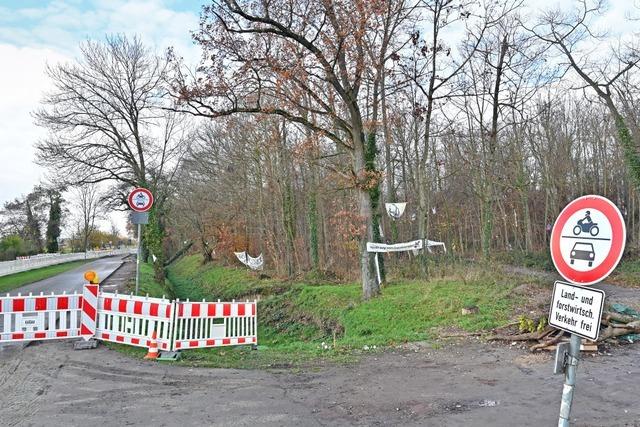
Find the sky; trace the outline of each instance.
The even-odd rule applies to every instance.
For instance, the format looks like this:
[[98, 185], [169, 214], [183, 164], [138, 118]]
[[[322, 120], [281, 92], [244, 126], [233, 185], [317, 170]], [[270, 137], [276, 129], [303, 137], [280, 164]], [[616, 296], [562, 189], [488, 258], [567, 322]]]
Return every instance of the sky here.
[[[197, 29], [201, 1], [182, 0], [0, 0], [0, 205], [7, 201], [28, 193], [39, 182], [46, 179], [46, 170], [34, 163], [34, 144], [45, 136], [46, 132], [34, 124], [32, 112], [37, 109], [44, 93], [53, 87], [45, 74], [46, 65], [72, 61], [79, 56], [79, 44], [88, 39], [103, 39], [107, 34], [122, 33], [139, 36], [147, 45], [160, 53], [169, 46], [173, 46], [180, 55], [190, 62], [197, 62], [200, 50], [191, 42], [190, 31]], [[112, 217], [123, 233], [125, 221], [122, 213], [115, 213]]]
[[[71, 61], [78, 56], [78, 45], [86, 39], [103, 39], [106, 34], [122, 33], [139, 36], [146, 44], [160, 53], [170, 45], [189, 63], [194, 64], [199, 58], [199, 49], [191, 42], [190, 31], [197, 29], [201, 0], [0, 0], [0, 205], [24, 194], [46, 177], [46, 171], [34, 163], [34, 144], [45, 135], [45, 131], [33, 124], [32, 112], [38, 108], [43, 94], [52, 87], [45, 73], [45, 65]], [[640, 26], [639, 22], [623, 25], [625, 15], [635, 6], [640, 8], [640, 0], [610, 0], [608, 12], [598, 21], [603, 28], [611, 28], [619, 32], [629, 31], [630, 25]], [[549, 7], [558, 4], [558, 0], [525, 0], [525, 4], [532, 9]], [[119, 214], [114, 218], [124, 231], [124, 218]], [[572, 0], [562, 0], [563, 7], [572, 4]]]

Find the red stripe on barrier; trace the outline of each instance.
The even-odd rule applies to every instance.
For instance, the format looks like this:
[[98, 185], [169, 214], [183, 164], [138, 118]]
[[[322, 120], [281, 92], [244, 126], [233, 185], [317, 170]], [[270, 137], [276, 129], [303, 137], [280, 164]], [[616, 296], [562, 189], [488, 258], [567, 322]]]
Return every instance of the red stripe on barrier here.
[[182, 347], [181, 342], [176, 342], [175, 344], [175, 348], [178, 349]]
[[184, 311], [184, 304], [179, 304], [178, 307], [178, 315], [179, 317], [183, 317]]
[[140, 340], [139, 338], [131, 338], [131, 344], [135, 344], [135, 345], [139, 344]]
[[108, 340], [110, 339], [110, 335], [106, 333], [102, 333], [102, 339]]
[[222, 341], [223, 345], [227, 345], [231, 343], [231, 340], [229, 338], [226, 338], [222, 339]]
[[253, 337], [252, 339], [252, 343], [253, 341], [255, 344], [256, 340], [256, 337]]
[[171, 305], [167, 305], [166, 307], [165, 314], [165, 318], [171, 318]]
[[74, 308], [81, 308], [82, 306], [83, 301], [83, 297], [80, 295], [77, 299], [78, 303], [77, 307]]
[[0, 298], [0, 313], [4, 312], [3, 311], [3, 307], [2, 309], [3, 306], [3, 302]]
[[37, 339], [42, 339], [46, 338], [46, 332], [37, 332], [34, 334], [34, 338]]
[[68, 336], [68, 331], [57, 331], [56, 333], [56, 337], [63, 337]]
[[209, 303], [207, 309], [207, 315], [210, 317], [212, 317], [216, 315], [216, 304], [214, 303]]
[[191, 316], [194, 317], [199, 317], [200, 313], [200, 305], [201, 304], [195, 303], [191, 305]]
[[142, 302], [140, 301], [135, 301], [134, 304], [134, 314], [142, 314]]
[[89, 329], [86, 325], [82, 324], [81, 326], [80, 333], [81, 336], [91, 336], [95, 333], [93, 331], [89, 330]]
[[197, 340], [196, 340], [189, 341], [189, 347], [198, 347], [199, 343]]
[[245, 304], [241, 303], [237, 305], [238, 309], [238, 316], [244, 316], [245, 314]]
[[230, 316], [231, 312], [231, 305], [229, 304], [224, 304], [223, 307], [223, 316], [227, 317]]
[[252, 308], [252, 316], [255, 316], [256, 312], [256, 303], [253, 303], [251, 304]]
[[42, 297], [38, 298], [36, 298], [35, 303], [35, 310], [38, 311], [42, 311], [47, 309], [47, 299]]
[[118, 342], [124, 342], [124, 337], [122, 336], [116, 336], [115, 339]]
[[112, 299], [110, 298], [104, 298], [103, 303], [104, 305], [104, 309], [107, 311], [112, 311]]
[[94, 307], [89, 304], [83, 304], [82, 309], [82, 311], [88, 315], [90, 319], [96, 319], [96, 311], [95, 307]]
[[94, 285], [89, 284], [85, 285], [85, 287], [90, 293], [97, 297], [98, 293], [98, 285]]
[[238, 344], [246, 343], [245, 342], [245, 338], [238, 338]]
[[15, 312], [20, 312], [24, 311], [24, 299], [22, 298], [18, 298], [20, 299], [14, 299], [13, 302], [13, 307], [12, 311]]
[[119, 300], [118, 307], [118, 311], [124, 313], [128, 312], [127, 311], [127, 301], [125, 300]]
[[68, 301], [68, 297], [57, 297], [56, 309], [59, 310], [67, 310], [69, 307]]
[[206, 343], [207, 346], [215, 346], [215, 340], [207, 340]]
[[150, 309], [149, 311], [151, 316], [158, 316], [159, 304], [157, 303], [151, 303], [150, 305]]
[[24, 339], [24, 333], [12, 333], [11, 335], [13, 340]]

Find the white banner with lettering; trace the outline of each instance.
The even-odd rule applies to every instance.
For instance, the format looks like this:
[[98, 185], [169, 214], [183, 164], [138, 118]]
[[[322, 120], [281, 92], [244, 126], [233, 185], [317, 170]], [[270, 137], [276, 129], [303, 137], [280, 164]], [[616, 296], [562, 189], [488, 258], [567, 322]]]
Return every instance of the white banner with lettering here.
[[367, 242], [367, 252], [377, 252], [381, 253], [394, 252], [402, 252], [423, 249], [423, 240], [417, 240], [403, 243], [390, 244]]
[[250, 268], [254, 270], [262, 270], [264, 262], [262, 254], [255, 258], [251, 257], [244, 251], [242, 252], [234, 252], [238, 260]]

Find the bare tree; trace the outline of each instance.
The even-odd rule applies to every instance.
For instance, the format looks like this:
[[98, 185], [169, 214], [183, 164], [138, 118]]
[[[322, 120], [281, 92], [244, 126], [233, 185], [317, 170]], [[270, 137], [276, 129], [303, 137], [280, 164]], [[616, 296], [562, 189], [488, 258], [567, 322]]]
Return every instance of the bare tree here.
[[[622, 45], [609, 46], [609, 54], [602, 54], [605, 49], [599, 49], [599, 57], [594, 57], [595, 45], [605, 47], [601, 41], [602, 35], [595, 34], [591, 25], [590, 19], [604, 10], [604, 0], [580, 0], [578, 8], [571, 12], [563, 12], [559, 10], [550, 10], [541, 17], [539, 24], [530, 30], [541, 40], [556, 48], [566, 62], [566, 66], [576, 74], [584, 84], [581, 89], [590, 88], [606, 106], [615, 122], [618, 140], [624, 151], [627, 166], [636, 186], [640, 188], [640, 123], [637, 116], [630, 107], [629, 83], [638, 85], [637, 77], [632, 77], [632, 73], [640, 73], [640, 50], [637, 39]], [[585, 53], [585, 44], [588, 48]]]
[[367, 54], [367, 34], [380, 28], [373, 21], [385, 11], [383, 3], [361, 1], [340, 3], [326, 2], [298, 3], [255, 3], [243, 1], [216, 1], [205, 7], [201, 27], [194, 37], [205, 51], [207, 60], [201, 65], [201, 75], [191, 82], [180, 75], [176, 87], [179, 98], [187, 107], [181, 110], [200, 116], [217, 117], [240, 113], [275, 114], [309, 129], [334, 143], [335, 149], [352, 155], [352, 168], [346, 175], [357, 192], [364, 231], [360, 243], [360, 259], [364, 298], [370, 298], [380, 291], [374, 272], [373, 257], [366, 252], [366, 242], [375, 240], [374, 200], [381, 176], [376, 169], [375, 155], [378, 150], [367, 145], [365, 134], [368, 130], [363, 117], [363, 86], [371, 58], [380, 58], [379, 53]]
[[97, 230], [97, 226], [96, 221], [104, 218], [103, 209], [104, 205], [102, 202], [101, 196], [97, 184], [85, 184], [76, 188], [73, 196], [74, 200], [73, 204], [79, 214], [76, 220], [78, 232], [82, 239], [82, 247], [85, 253], [88, 251], [88, 247], [89, 239], [92, 233]]
[[162, 244], [165, 235], [163, 215], [164, 203], [186, 141], [186, 125], [183, 118], [163, 108], [167, 106], [165, 84], [167, 60], [152, 53], [135, 37], [130, 39], [124, 36], [110, 36], [103, 42], [88, 41], [81, 45], [81, 59], [75, 63], [56, 65], [47, 69], [55, 88], [45, 96], [42, 108], [35, 112], [36, 123], [49, 130], [49, 137], [37, 144], [37, 161], [51, 170], [57, 181], [70, 185], [80, 185], [104, 182], [113, 184], [110, 199], [113, 206], [126, 206], [126, 194], [133, 187], [148, 187], [157, 194], [149, 225], [145, 228], [146, 246], [150, 245], [158, 260], [155, 264], [156, 278], [164, 278], [164, 256]]

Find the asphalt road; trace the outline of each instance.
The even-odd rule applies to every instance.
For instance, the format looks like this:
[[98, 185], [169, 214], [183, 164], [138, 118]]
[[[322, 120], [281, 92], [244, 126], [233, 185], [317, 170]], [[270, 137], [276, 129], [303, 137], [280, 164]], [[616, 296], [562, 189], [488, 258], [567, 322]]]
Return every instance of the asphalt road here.
[[42, 292], [49, 295], [52, 292], [57, 294], [63, 292], [72, 293], [76, 291], [81, 294], [82, 288], [86, 281], [83, 277], [84, 272], [88, 270], [96, 271], [100, 280], [104, 280], [107, 276], [115, 271], [123, 263], [122, 256], [117, 256], [98, 259], [61, 274], [12, 290], [9, 294], [14, 295], [20, 294], [25, 295], [29, 293], [38, 294]]

